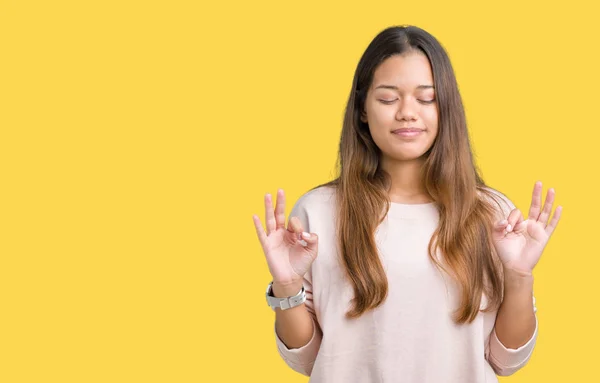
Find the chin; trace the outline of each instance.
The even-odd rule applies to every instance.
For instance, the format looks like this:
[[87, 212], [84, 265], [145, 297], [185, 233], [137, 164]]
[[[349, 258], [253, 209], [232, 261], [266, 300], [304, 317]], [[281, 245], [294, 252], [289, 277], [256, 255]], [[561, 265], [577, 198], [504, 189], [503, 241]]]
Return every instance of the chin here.
[[414, 152], [410, 153], [393, 153], [392, 155], [388, 156], [397, 161], [413, 161], [421, 159], [425, 159], [425, 153], [427, 152]]

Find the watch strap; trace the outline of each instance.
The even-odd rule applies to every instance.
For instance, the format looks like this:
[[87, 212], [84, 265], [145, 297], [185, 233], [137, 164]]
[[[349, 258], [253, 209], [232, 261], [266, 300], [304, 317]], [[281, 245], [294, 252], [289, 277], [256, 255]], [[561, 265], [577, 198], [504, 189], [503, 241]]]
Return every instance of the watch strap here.
[[266, 296], [267, 302], [270, 307], [274, 310], [279, 307], [282, 310], [286, 310], [300, 305], [306, 301], [306, 292], [303, 286], [297, 294], [293, 296], [281, 298], [273, 296], [272, 288], [273, 282], [272, 282], [267, 286]]

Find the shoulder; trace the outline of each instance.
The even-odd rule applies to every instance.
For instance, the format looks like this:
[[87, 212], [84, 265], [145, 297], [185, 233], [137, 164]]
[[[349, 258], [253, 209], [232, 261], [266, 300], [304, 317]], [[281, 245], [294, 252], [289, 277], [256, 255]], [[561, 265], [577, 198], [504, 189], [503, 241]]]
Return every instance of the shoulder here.
[[294, 205], [289, 216], [290, 217], [297, 217], [300, 221], [305, 229], [313, 232], [316, 230], [323, 231], [318, 225], [324, 225], [330, 222], [335, 213], [335, 197], [336, 191], [335, 187], [322, 185], [312, 189], [300, 196]]
[[333, 207], [335, 204], [335, 197], [336, 191], [335, 187], [322, 185], [314, 188], [306, 192], [300, 196], [294, 205], [292, 211], [302, 212], [317, 211]]
[[478, 192], [481, 199], [486, 202], [503, 217], [506, 217], [515, 207], [514, 203], [503, 193], [499, 191], [488, 186], [478, 187]]

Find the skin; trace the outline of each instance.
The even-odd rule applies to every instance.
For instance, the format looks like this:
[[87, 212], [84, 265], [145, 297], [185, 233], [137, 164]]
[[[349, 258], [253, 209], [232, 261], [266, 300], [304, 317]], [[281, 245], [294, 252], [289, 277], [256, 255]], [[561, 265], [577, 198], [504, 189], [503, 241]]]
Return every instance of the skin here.
[[531, 337], [535, 330], [535, 317], [532, 298], [533, 290], [533, 278], [532, 271], [539, 261], [548, 242], [559, 222], [563, 208], [559, 205], [552, 214], [555, 192], [552, 188], [548, 190], [544, 204], [542, 206], [542, 182], [536, 182], [533, 189], [532, 198], [528, 218], [524, 219], [523, 215], [519, 209], [513, 209], [507, 218], [496, 223], [493, 235], [494, 245], [503, 264], [504, 270], [504, 299], [496, 317], [495, 329], [497, 337], [506, 347], [515, 349], [525, 344]]
[[[388, 58], [376, 69], [371, 86], [367, 94], [361, 120], [368, 123], [372, 138], [382, 152], [381, 165], [392, 177], [392, 185], [390, 196], [392, 202], [405, 203], [421, 203], [430, 202], [430, 198], [425, 191], [420, 175], [420, 170], [424, 161], [423, 155], [431, 148], [438, 132], [438, 111], [433, 84], [433, 75], [428, 59], [421, 53], [410, 53], [405, 55], [398, 55]], [[392, 133], [394, 129], [412, 127], [423, 130], [423, 133], [416, 137], [401, 137]]]
[[[258, 216], [253, 214], [253, 219], [258, 237], [264, 252], [273, 281], [273, 296], [278, 297], [287, 297], [295, 295], [299, 292], [303, 284], [303, 277], [318, 254], [318, 236], [314, 233], [305, 233], [298, 217], [291, 217], [286, 228], [285, 205], [285, 195], [283, 190], [279, 188], [275, 208], [273, 204], [273, 200], [271, 194], [266, 194], [264, 199], [265, 211], [266, 233]], [[288, 310], [275, 309], [275, 326], [277, 334], [284, 344], [290, 349], [299, 348], [309, 343], [315, 329], [315, 324], [304, 303]], [[302, 238], [306, 243], [305, 247], [298, 239]]]

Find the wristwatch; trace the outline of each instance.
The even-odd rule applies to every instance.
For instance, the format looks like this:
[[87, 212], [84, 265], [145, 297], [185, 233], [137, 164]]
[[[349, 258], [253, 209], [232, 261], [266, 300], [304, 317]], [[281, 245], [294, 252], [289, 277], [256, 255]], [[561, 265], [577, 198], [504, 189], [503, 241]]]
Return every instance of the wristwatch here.
[[273, 282], [268, 285], [266, 292], [266, 297], [268, 305], [274, 310], [279, 307], [282, 310], [286, 310], [298, 306], [306, 301], [306, 293], [303, 285], [301, 289], [296, 295], [290, 297], [280, 298], [273, 296], [272, 288]]

